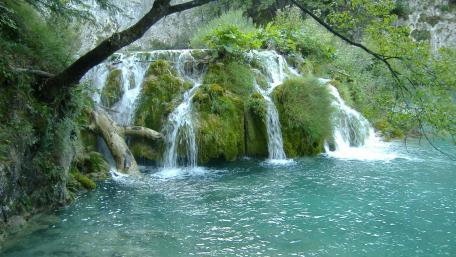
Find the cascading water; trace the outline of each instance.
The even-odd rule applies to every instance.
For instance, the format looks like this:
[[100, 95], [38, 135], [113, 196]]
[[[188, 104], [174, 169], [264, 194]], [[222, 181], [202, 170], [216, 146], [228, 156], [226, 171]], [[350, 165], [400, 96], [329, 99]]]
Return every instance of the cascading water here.
[[[93, 86], [100, 92], [106, 84], [109, 73], [114, 69], [120, 70], [121, 74], [121, 88], [123, 93], [119, 101], [116, 103], [108, 110], [112, 119], [120, 125], [126, 126], [131, 124], [131, 122], [135, 108], [135, 103], [141, 91], [145, 73], [148, 67], [148, 63], [142, 62], [140, 60], [140, 53], [127, 54], [116, 54], [112, 59], [113, 61], [106, 62], [96, 67], [89, 72], [85, 79], [91, 79]], [[94, 94], [94, 100], [97, 105], [101, 106], [100, 94]]]
[[[190, 50], [159, 50], [148, 52], [136, 52], [124, 54], [120, 53], [113, 56], [106, 62], [99, 65], [93, 69], [85, 76], [84, 80], [91, 81], [98, 93], [94, 94], [94, 101], [101, 108], [105, 108], [109, 113], [112, 119], [120, 125], [126, 126], [131, 124], [136, 106], [135, 103], [142, 89], [144, 78], [150, 63], [157, 60], [162, 59], [166, 60], [175, 65], [175, 68], [179, 77], [192, 83], [193, 87], [184, 94], [182, 103], [169, 115], [169, 119], [164, 129], [165, 141], [165, 151], [163, 161], [165, 168], [174, 168], [181, 164], [186, 166], [195, 167], [197, 162], [197, 150], [194, 127], [192, 119], [191, 102], [193, 96], [201, 84], [200, 82], [205, 70], [205, 66], [198, 63], [193, 57]], [[121, 74], [121, 82], [122, 94], [120, 100], [115, 103], [111, 108], [106, 108], [101, 105], [101, 98], [99, 93], [106, 86], [109, 75], [113, 70], [120, 70]], [[179, 158], [178, 149], [180, 145], [185, 145], [186, 152], [184, 157]]]
[[[201, 80], [204, 74], [205, 67], [199, 66], [192, 55], [190, 50], [183, 50], [176, 61], [176, 68], [178, 75], [193, 84], [192, 88], [186, 92], [184, 94], [182, 103], [170, 114], [165, 129], [165, 145], [166, 147], [163, 159], [163, 165], [165, 169], [169, 169], [176, 168], [180, 165], [193, 168], [197, 166], [197, 149], [195, 131], [192, 115], [192, 99], [196, 92], [201, 85]], [[186, 149], [184, 158], [179, 158], [178, 151], [179, 144], [185, 145]]]
[[[393, 153], [388, 153], [386, 146], [375, 133], [374, 129], [367, 119], [358, 112], [347, 105], [341, 97], [338, 91], [334, 86], [327, 84], [330, 93], [334, 99], [332, 104], [335, 108], [335, 112], [332, 119], [333, 127], [333, 139], [325, 144], [325, 150], [327, 155], [331, 157], [346, 159], [373, 160], [389, 160], [398, 157]], [[329, 82], [328, 80], [320, 79], [321, 83], [325, 84]]]
[[266, 102], [267, 107], [266, 120], [266, 124], [268, 140], [268, 151], [270, 160], [286, 160], [286, 155], [283, 148], [283, 142], [281, 129], [278, 112], [275, 105], [270, 96], [276, 87], [282, 84], [289, 74], [290, 73], [298, 74], [286, 65], [287, 63], [283, 56], [279, 55], [274, 51], [251, 51], [251, 57], [258, 61], [261, 67], [261, 72], [267, 77], [268, 81], [267, 88], [261, 88], [255, 81], [255, 89], [262, 95]]

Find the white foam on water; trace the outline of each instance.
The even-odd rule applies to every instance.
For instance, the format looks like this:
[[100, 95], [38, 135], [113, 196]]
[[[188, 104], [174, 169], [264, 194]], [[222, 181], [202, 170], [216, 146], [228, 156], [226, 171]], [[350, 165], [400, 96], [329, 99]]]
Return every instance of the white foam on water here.
[[265, 164], [275, 166], [288, 166], [296, 164], [296, 162], [292, 159], [268, 159], [264, 161]]
[[155, 179], [165, 180], [176, 179], [180, 179], [190, 177], [194, 177], [205, 176], [208, 174], [208, 170], [202, 167], [183, 167], [179, 168], [163, 168], [161, 169], [157, 172], [152, 174], [151, 177]]
[[[391, 148], [391, 144], [385, 142], [375, 133], [374, 129], [367, 119], [358, 112], [346, 104], [335, 87], [329, 84], [330, 80], [326, 79], [320, 79], [320, 83], [327, 84], [329, 90], [334, 99], [332, 103], [336, 110], [332, 118], [333, 128], [333, 138], [325, 144], [325, 155], [329, 157], [350, 160], [354, 160], [371, 161], [376, 160], [389, 161], [400, 157]], [[331, 142], [333, 146], [330, 146]]]

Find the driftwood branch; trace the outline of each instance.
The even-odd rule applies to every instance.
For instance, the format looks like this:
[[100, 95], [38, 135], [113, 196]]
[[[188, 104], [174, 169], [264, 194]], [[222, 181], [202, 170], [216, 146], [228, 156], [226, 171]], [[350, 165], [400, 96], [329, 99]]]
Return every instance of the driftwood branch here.
[[124, 47], [132, 43], [140, 38], [146, 33], [149, 28], [165, 16], [192, 8], [200, 6], [216, 0], [197, 0], [191, 1], [181, 4], [170, 6], [170, 0], [155, 0], [150, 11], [146, 14], [135, 24], [129, 28], [121, 32], [115, 33], [101, 43], [76, 61], [62, 72], [47, 80], [42, 90], [42, 98], [48, 101], [52, 101], [60, 94], [65, 92], [79, 82], [82, 77], [93, 67], [99, 64], [114, 53]]
[[107, 114], [100, 110], [98, 111], [92, 111], [92, 117], [96, 126], [101, 134], [112, 154], [116, 162], [116, 167], [118, 171], [124, 173], [132, 175], [139, 175], [139, 171], [138, 166], [134, 157], [127, 145], [118, 128], [115, 123], [111, 120]]
[[122, 127], [121, 130], [123, 135], [128, 136], [138, 137], [145, 138], [151, 140], [158, 140], [163, 138], [162, 134], [154, 130], [148, 128], [137, 126], [129, 126], [125, 127]]

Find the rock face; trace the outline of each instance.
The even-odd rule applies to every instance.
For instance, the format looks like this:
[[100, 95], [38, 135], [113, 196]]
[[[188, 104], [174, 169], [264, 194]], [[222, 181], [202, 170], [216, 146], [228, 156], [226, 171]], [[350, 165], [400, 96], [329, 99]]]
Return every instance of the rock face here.
[[[95, 23], [88, 22], [82, 25], [81, 30], [81, 47], [78, 53], [82, 55], [104, 39], [108, 37], [113, 33], [123, 30], [129, 27], [139, 20], [143, 15], [149, 11], [152, 6], [154, 1], [146, 0], [134, 0], [130, 1], [118, 0], [111, 1], [112, 4], [118, 7], [119, 11], [107, 10], [103, 9], [97, 4], [95, 0], [90, 0], [86, 8], [94, 16]], [[171, 15], [161, 20], [148, 31], [145, 36], [128, 47], [130, 49], [146, 49], [150, 50], [165, 46], [171, 46], [181, 48], [186, 48], [186, 43], [181, 39], [186, 37], [202, 22], [208, 19], [202, 9], [206, 7], [199, 7], [179, 13]], [[171, 3], [176, 4], [186, 2], [185, 0], [176, 0]]]
[[439, 48], [444, 47], [456, 47], [456, 2], [451, 0], [418, 0], [414, 1], [407, 1], [409, 12], [405, 22], [412, 28], [412, 36], [419, 40], [425, 40], [429, 39], [431, 43], [433, 51], [435, 51]]

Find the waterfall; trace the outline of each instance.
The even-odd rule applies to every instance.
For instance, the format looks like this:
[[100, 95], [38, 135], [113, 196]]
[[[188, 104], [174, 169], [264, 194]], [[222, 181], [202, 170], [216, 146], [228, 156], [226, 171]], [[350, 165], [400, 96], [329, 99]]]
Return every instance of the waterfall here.
[[[135, 103], [141, 91], [145, 73], [148, 67], [148, 63], [141, 62], [140, 59], [141, 53], [133, 53], [131, 54], [115, 54], [110, 61], [101, 64], [92, 69], [84, 78], [83, 80], [91, 80], [94, 88], [100, 92], [104, 87], [106, 85], [108, 76], [111, 70], [115, 69], [119, 69], [121, 73], [121, 85], [123, 94], [121, 96], [120, 100], [116, 103], [108, 110], [113, 120], [120, 125], [124, 126], [132, 124], [131, 122], [135, 108]], [[100, 106], [100, 94], [98, 93], [94, 94], [94, 102]]]
[[333, 128], [333, 138], [324, 145], [327, 156], [344, 159], [371, 160], [390, 160], [396, 158], [396, 154], [388, 152], [387, 146], [376, 134], [373, 127], [363, 115], [347, 105], [340, 95], [336, 87], [326, 83], [330, 80], [320, 79], [321, 84], [327, 84], [330, 94], [334, 97], [332, 104], [335, 108], [335, 112], [332, 118]]
[[250, 54], [253, 59], [257, 60], [260, 66], [260, 71], [265, 75], [268, 80], [267, 88], [261, 88], [256, 81], [255, 84], [255, 89], [262, 95], [266, 102], [266, 122], [268, 150], [270, 160], [286, 160], [286, 155], [283, 148], [283, 142], [279, 115], [275, 105], [271, 98], [271, 94], [277, 86], [281, 85], [291, 72], [297, 76], [297, 72], [288, 67], [285, 58], [274, 51], [251, 51]]
[[[176, 61], [176, 69], [180, 77], [191, 82], [193, 85], [191, 89], [184, 93], [183, 99], [182, 103], [177, 106], [169, 116], [164, 132], [165, 136], [165, 150], [163, 160], [163, 165], [165, 169], [175, 168], [182, 164], [187, 167], [193, 168], [197, 166], [197, 148], [194, 123], [192, 117], [192, 99], [200, 86], [202, 78], [205, 72], [205, 67], [199, 67], [197, 62], [193, 57], [190, 50], [183, 50]], [[185, 145], [186, 149], [184, 158], [179, 162], [178, 148], [180, 144]]]
[[[175, 65], [178, 77], [192, 83], [193, 87], [184, 93], [182, 102], [170, 115], [167, 123], [164, 128], [165, 151], [163, 161], [165, 168], [173, 168], [179, 166], [181, 160], [185, 166], [195, 167], [197, 163], [197, 149], [194, 125], [192, 119], [192, 110], [191, 101], [193, 96], [201, 84], [201, 80], [205, 72], [205, 66], [196, 61], [192, 55], [192, 50], [155, 50], [157, 51], [143, 52], [116, 53], [107, 61], [95, 67], [84, 77], [83, 81], [91, 81], [92, 85], [97, 91], [94, 95], [93, 98], [97, 106], [101, 106], [101, 98], [100, 93], [106, 85], [110, 72], [115, 69], [121, 71], [121, 80], [122, 94], [120, 99], [111, 108], [107, 109], [112, 119], [120, 125], [131, 125], [135, 110], [137, 99], [141, 92], [145, 75], [150, 63], [156, 60], [164, 59]], [[185, 157], [179, 160], [178, 147], [183, 144], [186, 148]]]

